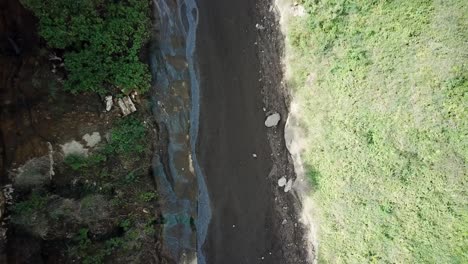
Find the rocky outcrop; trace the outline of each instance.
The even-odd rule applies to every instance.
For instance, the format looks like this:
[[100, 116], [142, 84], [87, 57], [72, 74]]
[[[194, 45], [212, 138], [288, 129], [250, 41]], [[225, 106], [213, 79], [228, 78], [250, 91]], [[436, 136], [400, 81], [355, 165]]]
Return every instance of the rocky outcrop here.
[[39, 187], [44, 185], [50, 182], [52, 175], [51, 176], [50, 164], [51, 164], [48, 156], [38, 158], [34, 158], [28, 161], [24, 165], [20, 167], [12, 173], [13, 177], [14, 187], [18, 189], [28, 190], [34, 187]]
[[44, 204], [35, 205], [38, 206], [32, 210], [28, 208], [24, 209], [17, 209], [17, 212], [13, 214], [11, 221], [21, 230], [30, 234], [35, 237], [47, 240], [59, 240], [70, 239], [77, 235], [81, 228], [85, 228], [89, 230], [90, 234], [95, 237], [103, 237], [108, 236], [116, 231], [118, 227], [118, 223], [113, 213], [116, 209], [101, 195], [89, 195], [80, 200], [69, 199], [53, 195], [50, 197], [34, 197], [29, 199], [37, 199]]

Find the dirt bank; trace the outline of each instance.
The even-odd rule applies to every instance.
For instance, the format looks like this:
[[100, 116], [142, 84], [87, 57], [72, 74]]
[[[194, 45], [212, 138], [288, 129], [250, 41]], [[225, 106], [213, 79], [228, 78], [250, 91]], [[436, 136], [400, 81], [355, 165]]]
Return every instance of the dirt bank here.
[[106, 111], [104, 100], [94, 93], [73, 95], [63, 90], [63, 81], [66, 75], [62, 62], [64, 58], [49, 60], [52, 55], [60, 56], [61, 51], [50, 50], [44, 41], [38, 37], [36, 20], [32, 13], [23, 8], [18, 0], [0, 0], [0, 225], [0, 263], [130, 263], [173, 263], [171, 259], [161, 256], [161, 244], [160, 239], [163, 223], [155, 183], [150, 172], [157, 134], [151, 113], [149, 97], [144, 95], [135, 100], [138, 111], [124, 118], [115, 101], [111, 111]]
[[[270, 3], [260, 4], [248, 0], [230, 1], [208, 0], [199, 2], [200, 18], [197, 47], [201, 81], [201, 107], [199, 147], [200, 161], [206, 176], [213, 214], [204, 248], [208, 263], [306, 263], [306, 254], [303, 244], [303, 229], [296, 216], [298, 201], [291, 192], [285, 193], [277, 184], [278, 179], [284, 176], [289, 179], [295, 179], [293, 167], [284, 143], [283, 132], [287, 110], [287, 94], [281, 83], [282, 77], [280, 59], [282, 50], [281, 39], [274, 13]], [[266, 115], [271, 112], [279, 112], [283, 118], [277, 127], [268, 129], [263, 125]]]

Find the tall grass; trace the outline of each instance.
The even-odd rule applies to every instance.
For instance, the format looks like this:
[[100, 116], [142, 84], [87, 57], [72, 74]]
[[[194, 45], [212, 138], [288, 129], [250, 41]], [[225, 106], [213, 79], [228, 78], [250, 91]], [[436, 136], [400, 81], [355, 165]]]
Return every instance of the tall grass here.
[[353, 0], [301, 0], [309, 15], [290, 21], [287, 43], [291, 48], [288, 65], [292, 71], [291, 83], [294, 88], [294, 96], [301, 107], [301, 121], [307, 132], [308, 148], [303, 158], [309, 168], [314, 190], [313, 195], [320, 211], [319, 262], [331, 263], [468, 263], [468, 185], [466, 161], [468, 154], [468, 107], [468, 2], [461, 0]]

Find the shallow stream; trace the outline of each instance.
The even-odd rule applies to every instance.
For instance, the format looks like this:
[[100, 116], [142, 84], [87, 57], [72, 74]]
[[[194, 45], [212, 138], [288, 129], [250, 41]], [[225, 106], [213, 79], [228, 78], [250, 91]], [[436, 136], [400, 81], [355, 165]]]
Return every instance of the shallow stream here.
[[150, 62], [153, 78], [152, 95], [154, 103], [153, 112], [159, 128], [159, 140], [153, 163], [153, 173], [157, 184], [161, 202], [164, 221], [163, 230], [163, 253], [168, 254], [179, 263], [191, 262], [197, 258], [200, 264], [206, 263], [201, 249], [205, 239], [211, 215], [208, 194], [203, 174], [198, 162], [195, 152], [198, 134], [200, 96], [198, 71], [196, 62], [194, 57], [198, 19], [198, 9], [194, 0], [180, 0], [176, 1], [162, 0], [154, 0], [154, 11], [153, 39], [151, 45]]

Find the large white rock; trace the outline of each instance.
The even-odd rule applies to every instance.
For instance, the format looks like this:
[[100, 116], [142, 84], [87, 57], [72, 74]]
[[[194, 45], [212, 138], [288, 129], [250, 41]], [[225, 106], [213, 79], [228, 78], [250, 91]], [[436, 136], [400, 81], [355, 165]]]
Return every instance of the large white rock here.
[[101, 136], [99, 132], [94, 132], [91, 134], [86, 134], [82, 137], [83, 139], [86, 143], [87, 147], [93, 147], [97, 145], [101, 140]]
[[117, 102], [124, 116], [126, 116], [136, 111], [138, 111], [137, 110], [133, 102], [129, 96], [127, 96], [117, 100]]
[[86, 148], [80, 143], [74, 140], [71, 141], [66, 143], [62, 145], [61, 144], [62, 151], [65, 157], [69, 155], [80, 155], [87, 156], [88, 154], [88, 149]]
[[282, 187], [286, 185], [287, 181], [288, 180], [284, 177], [281, 177], [278, 181], [279, 188], [280, 187]]
[[284, 192], [286, 192], [286, 193], [290, 191], [292, 188], [292, 186], [293, 182], [291, 178], [286, 184], [285, 189], [284, 187]]
[[113, 105], [113, 97], [111, 96], [107, 96], [105, 97], [106, 107], [106, 111], [110, 111]]
[[273, 113], [266, 118], [265, 122], [265, 126], [268, 127], [273, 127], [277, 125], [281, 119], [281, 117], [279, 113]]

